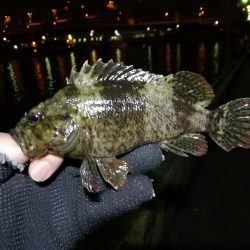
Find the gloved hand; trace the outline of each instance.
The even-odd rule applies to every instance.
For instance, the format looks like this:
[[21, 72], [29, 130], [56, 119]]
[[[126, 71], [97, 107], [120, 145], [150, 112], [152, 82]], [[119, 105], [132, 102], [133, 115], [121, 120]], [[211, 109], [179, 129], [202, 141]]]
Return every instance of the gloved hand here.
[[36, 183], [26, 174], [16, 172], [10, 161], [6, 161], [6, 157], [0, 156], [0, 249], [54, 249], [74, 249], [78, 240], [83, 239], [94, 229], [99, 225], [117, 216], [121, 215], [139, 207], [142, 203], [150, 200], [154, 194], [152, 183], [150, 179], [144, 174], [159, 165], [162, 159], [161, 149], [156, 145], [149, 145], [140, 147], [121, 158], [128, 162], [132, 167], [132, 171], [128, 178], [128, 186], [121, 191], [117, 191], [103, 183], [101, 192], [97, 194], [90, 194], [83, 187], [81, 183], [78, 167], [74, 167], [62, 165], [57, 173], [47, 181], [40, 183]]

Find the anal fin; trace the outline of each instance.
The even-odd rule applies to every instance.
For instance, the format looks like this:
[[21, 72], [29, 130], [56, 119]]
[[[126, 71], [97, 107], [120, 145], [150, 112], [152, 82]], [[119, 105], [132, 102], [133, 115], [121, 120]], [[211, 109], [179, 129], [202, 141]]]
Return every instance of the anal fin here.
[[206, 137], [201, 134], [196, 133], [193, 133], [189, 134], [184, 134], [176, 138], [167, 140], [160, 143], [160, 145], [163, 150], [170, 151], [181, 156], [188, 156], [187, 153], [197, 156], [201, 156], [205, 154], [207, 151], [207, 142], [205, 138]]
[[100, 158], [96, 159], [96, 162], [99, 169], [105, 181], [109, 183], [111, 185], [117, 190], [119, 190], [125, 186], [126, 186], [127, 182], [127, 175], [130, 170], [131, 169], [129, 164], [122, 160], [119, 160], [114, 157], [109, 157], [111, 158]]

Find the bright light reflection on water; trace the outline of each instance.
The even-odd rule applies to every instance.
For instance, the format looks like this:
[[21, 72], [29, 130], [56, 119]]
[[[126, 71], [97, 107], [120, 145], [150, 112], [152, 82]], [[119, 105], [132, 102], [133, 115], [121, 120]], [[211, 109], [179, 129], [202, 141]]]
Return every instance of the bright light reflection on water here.
[[97, 52], [94, 48], [91, 52], [91, 60], [92, 64], [96, 62], [98, 60], [97, 56]]
[[152, 47], [150, 44], [147, 48], [147, 52], [148, 66], [149, 71], [152, 72], [153, 67], [152, 66]]
[[13, 65], [10, 63], [12, 62], [10, 62], [7, 67], [7, 69], [9, 72], [9, 74], [11, 81], [12, 86], [14, 91], [17, 92], [18, 90], [16, 79], [16, 77], [13, 69]]
[[181, 47], [180, 43], [178, 43], [176, 49], [176, 71], [179, 71], [181, 67]]
[[48, 89], [50, 95], [53, 94], [54, 88], [54, 82], [52, 73], [51, 64], [49, 57], [46, 56], [44, 61], [45, 63], [47, 75], [47, 79]]
[[115, 58], [116, 56], [115, 61], [119, 63], [122, 61], [122, 56], [121, 49], [120, 48], [116, 48]]
[[197, 63], [198, 69], [200, 74], [204, 75], [205, 74], [205, 70], [206, 56], [206, 47], [204, 42], [201, 42], [198, 47], [198, 58]]
[[214, 71], [215, 74], [218, 74], [219, 70], [219, 59], [220, 51], [220, 47], [218, 42], [214, 43], [213, 53], [213, 57]]
[[71, 68], [76, 70], [76, 62], [75, 53], [71, 52], [70, 54]]
[[165, 48], [165, 52], [166, 58], [165, 56], [166, 64], [166, 73], [170, 73], [171, 71], [171, 50], [170, 45], [171, 44], [167, 43]]

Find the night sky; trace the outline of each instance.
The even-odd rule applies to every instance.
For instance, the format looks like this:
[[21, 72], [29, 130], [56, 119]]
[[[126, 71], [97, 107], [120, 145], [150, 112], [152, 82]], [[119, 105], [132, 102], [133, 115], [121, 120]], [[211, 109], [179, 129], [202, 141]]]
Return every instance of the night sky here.
[[[114, 4], [118, 6], [122, 10], [123, 10], [132, 15], [158, 15], [166, 10], [173, 11], [179, 11], [183, 13], [191, 13], [199, 8], [201, 5], [206, 7], [208, 16], [216, 14], [221, 16], [227, 3], [235, 7], [240, 0], [211, 0], [207, 1], [203, 0], [159, 0], [155, 1], [149, 0], [114, 0]], [[72, 11], [73, 13], [75, 9], [80, 7], [82, 4], [86, 6], [87, 11], [93, 14], [101, 14], [105, 10], [105, 6], [108, 2], [107, 0], [103, 1], [97, 0], [69, 0], [71, 1], [63, 0], [12, 0], [8, 1], [0, 1], [0, 16], [9, 15], [21, 15], [28, 11], [32, 11], [38, 15], [44, 12], [43, 15], [52, 8], [58, 8], [59, 11], [64, 12], [64, 6], [69, 5], [70, 7], [69, 12]], [[67, 4], [68, 1], [71, 4]]]
[[[6, 16], [11, 16], [10, 21], [7, 25], [9, 30], [15, 32], [15, 30], [20, 31], [25, 28], [29, 21], [28, 12], [32, 13], [32, 23], [38, 23], [50, 25], [54, 22], [53, 18], [52, 9], [56, 9], [57, 16], [58, 20], [64, 20], [68, 23], [84, 26], [86, 21], [92, 25], [102, 24], [113, 25], [120, 24], [127, 25], [130, 19], [135, 20], [135, 23], [151, 23], [161, 21], [192, 20], [199, 19], [198, 13], [201, 6], [205, 9], [205, 14], [201, 18], [219, 19], [221, 23], [226, 23], [229, 21], [237, 24], [246, 20], [242, 8], [239, 4], [240, 0], [159, 0], [155, 1], [149, 0], [113, 0], [115, 8], [107, 8], [108, 0], [103, 1], [99, 0], [12, 0], [8, 1], [0, 1], [0, 14], [1, 26], [4, 30], [6, 25], [4, 22]], [[169, 16], [164, 16], [167, 11]]]

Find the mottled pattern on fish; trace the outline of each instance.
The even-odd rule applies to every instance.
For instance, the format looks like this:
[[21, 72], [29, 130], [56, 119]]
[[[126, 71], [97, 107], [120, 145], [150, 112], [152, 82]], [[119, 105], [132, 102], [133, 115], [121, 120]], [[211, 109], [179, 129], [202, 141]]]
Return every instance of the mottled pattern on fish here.
[[206, 132], [224, 149], [228, 151], [237, 146], [246, 148], [250, 148], [250, 98], [236, 100], [222, 106], [216, 110], [210, 111], [206, 109], [215, 95], [211, 87], [202, 76], [191, 72], [183, 71], [165, 76], [154, 74], [122, 64], [116, 64], [111, 60], [107, 64], [99, 60], [92, 67], [86, 61], [79, 73], [72, 70], [67, 86], [60, 90], [51, 98], [35, 107], [23, 117], [11, 133], [26, 154], [31, 158], [36, 158], [49, 152], [65, 155], [74, 158], [83, 159], [80, 172], [84, 186], [91, 192], [97, 192], [99, 188], [97, 168], [105, 180], [118, 190], [126, 185], [127, 177], [130, 167], [126, 162], [114, 158], [141, 145], [151, 143], [159, 143], [164, 150], [168, 150], [183, 156], [190, 154], [198, 156], [205, 154], [207, 150], [207, 144], [204, 136], [200, 132]]

